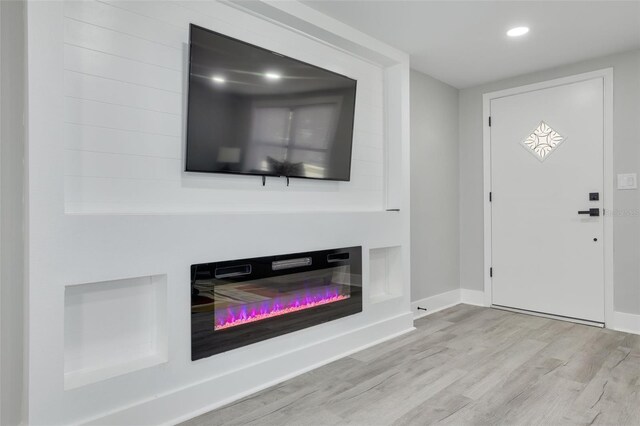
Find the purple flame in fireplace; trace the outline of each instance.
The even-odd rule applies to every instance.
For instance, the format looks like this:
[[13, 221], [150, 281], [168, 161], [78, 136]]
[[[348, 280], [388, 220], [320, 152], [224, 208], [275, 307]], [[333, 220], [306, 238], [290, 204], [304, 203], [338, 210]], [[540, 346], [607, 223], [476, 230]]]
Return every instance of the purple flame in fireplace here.
[[325, 286], [327, 287], [307, 290], [304, 294], [300, 293], [284, 295], [271, 299], [262, 302], [250, 303], [238, 306], [229, 307], [225, 309], [216, 310], [215, 315], [215, 321], [214, 330], [220, 330], [265, 319], [300, 311], [318, 306], [324, 305], [347, 299], [351, 296], [345, 286]]

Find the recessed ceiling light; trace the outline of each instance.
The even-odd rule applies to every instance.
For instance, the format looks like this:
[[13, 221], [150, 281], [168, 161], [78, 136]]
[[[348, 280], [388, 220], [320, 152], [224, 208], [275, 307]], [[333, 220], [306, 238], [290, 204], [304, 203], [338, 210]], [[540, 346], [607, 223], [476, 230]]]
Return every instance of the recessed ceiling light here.
[[510, 37], [516, 37], [524, 35], [528, 33], [530, 28], [526, 27], [517, 27], [510, 29], [506, 34]]
[[269, 79], [270, 80], [277, 80], [281, 79], [281, 75], [278, 73], [272, 72], [269, 72], [265, 73], [265, 78]]
[[223, 77], [219, 76], [213, 76], [212, 79], [214, 82], [219, 83], [225, 83], [226, 81], [227, 80]]

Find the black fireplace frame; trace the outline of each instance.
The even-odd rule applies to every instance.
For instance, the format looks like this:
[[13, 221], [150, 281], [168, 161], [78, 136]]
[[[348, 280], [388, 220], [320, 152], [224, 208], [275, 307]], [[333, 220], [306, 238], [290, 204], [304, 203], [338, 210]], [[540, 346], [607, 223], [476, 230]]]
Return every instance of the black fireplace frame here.
[[[214, 330], [214, 312], [200, 312], [194, 311], [192, 302], [191, 323], [191, 357], [193, 361], [310, 327], [362, 312], [362, 246], [351, 247], [236, 260], [191, 265], [191, 295], [195, 298], [194, 287], [198, 276], [204, 273], [213, 276], [216, 270], [231, 271], [225, 278], [226, 282], [241, 282], [332, 268], [349, 265], [351, 279], [348, 298], [294, 312], [220, 330]], [[289, 266], [284, 269], [274, 268], [274, 261], [281, 265], [298, 259], [309, 259], [309, 265], [304, 264]], [[235, 275], [233, 271], [242, 271]]]

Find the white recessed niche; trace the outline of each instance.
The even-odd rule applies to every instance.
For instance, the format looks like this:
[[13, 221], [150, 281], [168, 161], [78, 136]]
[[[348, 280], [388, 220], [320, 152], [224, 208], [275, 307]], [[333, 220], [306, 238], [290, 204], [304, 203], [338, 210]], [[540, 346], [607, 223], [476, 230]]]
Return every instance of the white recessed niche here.
[[370, 300], [374, 303], [381, 302], [403, 296], [402, 265], [401, 246], [394, 246], [392, 247], [377, 248], [369, 250], [369, 272]]
[[66, 286], [64, 302], [64, 380], [65, 389], [72, 389], [167, 362], [166, 301], [166, 274], [131, 278]]

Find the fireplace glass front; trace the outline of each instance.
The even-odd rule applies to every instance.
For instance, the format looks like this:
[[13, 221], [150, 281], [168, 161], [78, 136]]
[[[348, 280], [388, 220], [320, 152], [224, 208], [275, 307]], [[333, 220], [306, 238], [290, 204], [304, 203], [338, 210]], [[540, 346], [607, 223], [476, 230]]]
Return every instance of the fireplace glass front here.
[[192, 265], [191, 278], [192, 360], [198, 359], [359, 312], [362, 308], [361, 279], [361, 247], [346, 248]]

